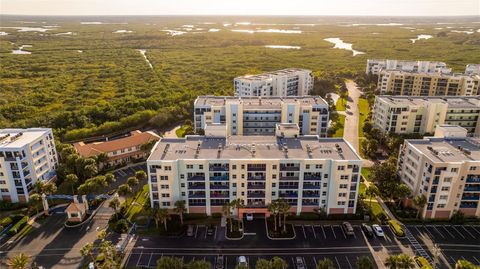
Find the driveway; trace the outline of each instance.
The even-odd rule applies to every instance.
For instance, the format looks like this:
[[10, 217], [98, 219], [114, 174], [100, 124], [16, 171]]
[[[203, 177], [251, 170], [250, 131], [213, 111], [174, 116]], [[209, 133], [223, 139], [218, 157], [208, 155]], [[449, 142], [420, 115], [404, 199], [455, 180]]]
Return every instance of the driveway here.
[[362, 94], [355, 83], [351, 80], [347, 80], [345, 83], [349, 94], [347, 102], [346, 116], [344, 130], [344, 138], [350, 143], [351, 143], [355, 150], [359, 153], [359, 139], [358, 135], [359, 121], [359, 110], [358, 108], [359, 98]]

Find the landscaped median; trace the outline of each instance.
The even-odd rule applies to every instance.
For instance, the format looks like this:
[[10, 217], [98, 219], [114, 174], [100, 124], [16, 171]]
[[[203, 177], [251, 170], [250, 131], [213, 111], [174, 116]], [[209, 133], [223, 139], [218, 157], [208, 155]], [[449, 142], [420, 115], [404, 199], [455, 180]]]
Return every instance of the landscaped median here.
[[232, 219], [228, 219], [226, 225], [225, 233], [225, 237], [229, 240], [240, 240], [244, 237], [244, 233], [243, 222], [238, 220]]
[[292, 224], [286, 223], [275, 223], [274, 218], [275, 217], [271, 216], [267, 218], [265, 218], [265, 222], [267, 233], [267, 237], [272, 240], [291, 240], [295, 238], [296, 236], [294, 228]]
[[404, 230], [398, 221], [394, 220], [389, 220], [388, 223], [389, 226], [396, 236], [400, 237], [404, 237], [405, 236], [405, 232]]

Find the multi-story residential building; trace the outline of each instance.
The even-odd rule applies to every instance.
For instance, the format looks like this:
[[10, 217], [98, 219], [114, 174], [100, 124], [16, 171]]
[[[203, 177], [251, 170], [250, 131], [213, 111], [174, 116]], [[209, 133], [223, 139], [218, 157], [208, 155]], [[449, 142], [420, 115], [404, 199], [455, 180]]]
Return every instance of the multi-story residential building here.
[[313, 88], [314, 81], [312, 71], [304, 69], [292, 68], [277, 71], [255, 75], [250, 75], [238, 77], [234, 79], [235, 96], [277, 96], [281, 97], [292, 96], [301, 96], [308, 95]]
[[78, 142], [74, 144], [76, 151], [83, 157], [90, 157], [102, 154], [107, 154], [109, 165], [113, 165], [129, 163], [133, 160], [145, 158], [149, 155], [149, 149], [142, 147], [149, 143], [153, 143], [161, 138], [156, 134], [150, 131], [144, 132], [137, 130], [132, 132], [127, 136], [112, 140], [90, 143]]
[[273, 135], [275, 132], [275, 125], [278, 123], [296, 123], [300, 126], [300, 135], [318, 135], [326, 138], [329, 118], [328, 103], [320, 97], [315, 96], [293, 97], [243, 97], [221, 96], [199, 96], [194, 103], [194, 125], [195, 131], [205, 128], [206, 125], [217, 124], [227, 124], [227, 135]]
[[401, 60], [379, 59], [367, 59], [366, 74], [370, 74], [379, 75], [381, 71], [393, 71], [391, 70], [423, 73], [443, 73], [450, 74], [452, 70], [447, 67], [446, 63], [442, 62], [432, 61], [415, 61]]
[[480, 135], [480, 96], [438, 97], [421, 97], [399, 96], [376, 96], [372, 115], [372, 119], [374, 126], [384, 132], [403, 134], [413, 133], [422, 134], [428, 133], [433, 134], [436, 126], [440, 124], [457, 125], [466, 129], [470, 135]]
[[424, 195], [428, 202], [420, 214], [426, 218], [450, 218], [455, 211], [461, 211], [467, 216], [473, 216], [480, 217], [480, 138], [473, 138], [446, 136], [442, 137], [432, 137], [416, 140], [406, 140], [400, 150], [398, 164], [398, 172], [402, 181], [412, 189], [414, 195]]
[[31, 128], [29, 129], [0, 129], [0, 200], [14, 202], [28, 202], [30, 192], [34, 189], [34, 184], [38, 181], [48, 181], [56, 179], [56, 169], [58, 162], [52, 130], [45, 128]]
[[390, 70], [381, 70], [378, 75], [378, 80], [377, 89], [383, 94], [403, 95], [412, 96], [459, 96], [461, 95], [470, 96], [479, 94], [480, 79], [480, 75], [472, 74], [473, 75], [457, 74], [433, 73], [419, 72]]
[[184, 200], [190, 213], [220, 213], [224, 204], [235, 199], [241, 199], [246, 207], [239, 212], [240, 216], [245, 212], [269, 214], [266, 207], [273, 200], [283, 198], [290, 204], [293, 213], [310, 212], [323, 207], [329, 214], [355, 213], [358, 193], [360, 172], [362, 161], [350, 144], [342, 138], [321, 138], [316, 135], [308, 136], [298, 136], [298, 127], [294, 124], [283, 124], [277, 128], [277, 136], [226, 136], [225, 128], [222, 135], [220, 127], [208, 136], [188, 136], [184, 138], [163, 138], [156, 144], [147, 161], [150, 190], [150, 199], [152, 207], [173, 209], [175, 201]]
[[466, 66], [465, 73], [467, 75], [480, 75], [480, 64], [469, 64]]

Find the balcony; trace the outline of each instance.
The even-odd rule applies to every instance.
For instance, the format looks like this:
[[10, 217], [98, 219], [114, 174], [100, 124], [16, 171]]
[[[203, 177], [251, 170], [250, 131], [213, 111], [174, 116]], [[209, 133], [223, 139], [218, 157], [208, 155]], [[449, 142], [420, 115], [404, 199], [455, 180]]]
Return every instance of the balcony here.
[[265, 196], [265, 192], [248, 192], [247, 195], [248, 198], [264, 198]]
[[284, 176], [280, 175], [280, 180], [288, 180], [297, 181], [299, 180], [299, 176]]
[[478, 207], [478, 203], [476, 202], [461, 202], [459, 208], [476, 208]]
[[246, 207], [251, 208], [261, 208], [266, 206], [265, 203], [266, 202], [261, 202], [255, 201], [257, 202], [248, 202], [246, 206]]
[[480, 175], [468, 175], [466, 181], [468, 183], [480, 183]]
[[204, 198], [206, 197], [205, 192], [189, 192], [189, 193], [188, 197], [191, 198]]
[[227, 181], [229, 180], [229, 176], [227, 173], [226, 175], [220, 176], [210, 176], [210, 181]]
[[480, 201], [480, 194], [474, 195], [465, 195], [465, 193], [462, 197], [462, 200], [471, 201]]
[[318, 199], [317, 201], [308, 199], [307, 200], [303, 199], [302, 201], [302, 205], [307, 206], [318, 206], [319, 204]]
[[190, 184], [188, 185], [188, 189], [205, 189], [205, 184], [203, 183], [198, 183], [196, 184]]
[[248, 171], [266, 171], [266, 166], [262, 166], [260, 167], [256, 166], [252, 166], [248, 165], [247, 168]]
[[210, 171], [229, 171], [229, 166], [227, 165], [210, 165], [209, 168]]
[[303, 197], [308, 198], [316, 198], [320, 197], [320, 192], [304, 191], [303, 193]]
[[320, 189], [321, 187], [320, 185], [316, 185], [308, 183], [304, 183], [303, 185], [303, 189]]
[[296, 165], [297, 166], [292, 166], [280, 165], [280, 171], [300, 171], [300, 166]]
[[480, 192], [480, 185], [476, 186], [468, 186], [464, 188], [464, 191], [469, 192]]
[[247, 183], [247, 189], [265, 189], [265, 186], [267, 185], [263, 184], [253, 184], [249, 183], [248, 185]]
[[279, 195], [279, 197], [286, 198], [296, 198], [298, 197], [298, 193], [296, 192], [280, 192]]
[[216, 199], [211, 201], [211, 206], [222, 206], [226, 204], [226, 203], [230, 201], [229, 200], [228, 198], [216, 198]]
[[298, 184], [292, 185], [288, 185], [280, 184], [279, 187], [279, 189], [298, 189]]
[[189, 201], [189, 206], [206, 206], [206, 202], [205, 201], [201, 202], [198, 201], [192, 202]]
[[229, 185], [227, 184], [211, 184], [210, 187], [210, 189], [229, 189]]
[[228, 191], [222, 192], [217, 192], [213, 191], [210, 193], [210, 197], [211, 199], [220, 198], [229, 198], [230, 196], [229, 197], [229, 193]]
[[304, 181], [321, 181], [322, 179], [320, 175], [310, 175], [306, 174], [305, 176], [304, 174]]
[[187, 179], [187, 181], [205, 181], [205, 176], [197, 175], [193, 176], [192, 176]]
[[263, 181], [267, 178], [264, 176], [249, 176], [248, 175], [247, 180], [258, 180]]

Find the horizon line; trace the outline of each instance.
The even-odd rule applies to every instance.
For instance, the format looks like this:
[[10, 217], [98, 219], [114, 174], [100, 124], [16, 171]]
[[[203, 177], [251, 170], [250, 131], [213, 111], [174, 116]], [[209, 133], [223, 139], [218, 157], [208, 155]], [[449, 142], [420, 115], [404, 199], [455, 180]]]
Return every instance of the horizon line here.
[[421, 18], [426, 17], [430, 18], [441, 17], [478, 17], [478, 14], [462, 15], [387, 15], [389, 14], [381, 15], [359, 15], [347, 14], [343, 15], [325, 14], [315, 14], [317, 15], [310, 14], [306, 15], [296, 14], [248, 14], [223, 14], [225, 15], [217, 14], [78, 14], [74, 15], [70, 14], [65, 15], [53, 14], [6, 14], [0, 13], [1, 16], [36, 16], [59, 17], [70, 17], [93, 16], [103, 16], [107, 17], [122, 16], [134, 16], [138, 17], [145, 16], [168, 16], [172, 17], [191, 16], [207, 17], [214, 16], [232, 17], [236, 16], [245, 17], [253, 17], [257, 16], [266, 17], [383, 17], [406, 18]]

